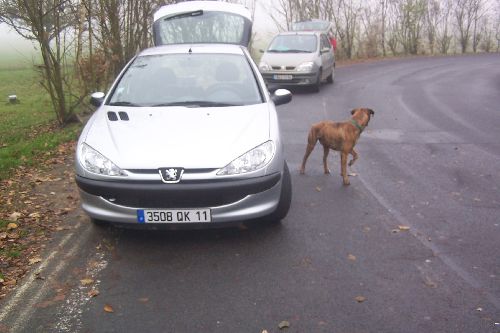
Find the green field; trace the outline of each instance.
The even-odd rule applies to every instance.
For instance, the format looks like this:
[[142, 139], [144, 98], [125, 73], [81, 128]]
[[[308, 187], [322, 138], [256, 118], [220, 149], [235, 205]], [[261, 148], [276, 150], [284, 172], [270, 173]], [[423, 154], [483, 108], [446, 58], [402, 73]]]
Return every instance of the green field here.
[[[42, 156], [47, 152], [53, 149], [63, 142], [76, 139], [80, 126], [74, 125], [64, 128], [59, 127], [48, 95], [39, 83], [40, 79], [32, 67], [12, 65], [10, 69], [6, 66], [7, 60], [3, 59], [0, 63], [2, 67], [0, 71], [0, 118], [0, 180], [7, 178], [14, 168], [20, 165], [32, 165], [35, 158]], [[16, 94], [20, 103], [12, 104], [8, 102], [8, 95]]]

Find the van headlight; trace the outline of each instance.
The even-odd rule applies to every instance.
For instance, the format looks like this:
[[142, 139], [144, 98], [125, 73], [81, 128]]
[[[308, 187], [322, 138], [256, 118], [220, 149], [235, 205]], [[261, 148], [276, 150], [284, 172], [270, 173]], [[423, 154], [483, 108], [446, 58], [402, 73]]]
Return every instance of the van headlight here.
[[114, 163], [91, 147], [83, 142], [80, 147], [79, 160], [84, 169], [92, 173], [101, 175], [110, 176], [128, 176], [125, 172], [114, 164]]
[[313, 70], [314, 64], [313, 62], [305, 62], [296, 67], [296, 71], [305, 72], [311, 72]]
[[251, 150], [234, 160], [218, 172], [217, 175], [232, 175], [245, 173], [255, 171], [267, 165], [272, 159], [274, 155], [275, 147], [272, 141], [269, 141]]
[[259, 64], [259, 70], [262, 71], [271, 71], [271, 67], [266, 63], [261, 61]]

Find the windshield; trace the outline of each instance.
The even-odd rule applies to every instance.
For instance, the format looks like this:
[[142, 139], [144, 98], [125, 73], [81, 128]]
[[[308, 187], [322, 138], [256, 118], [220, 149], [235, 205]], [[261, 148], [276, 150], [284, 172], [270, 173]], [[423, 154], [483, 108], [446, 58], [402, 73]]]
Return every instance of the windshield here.
[[292, 35], [279, 35], [274, 38], [269, 47], [267, 51], [270, 52], [301, 53], [311, 53], [316, 51], [317, 47], [317, 39], [315, 35], [306, 35], [294, 34]]
[[221, 43], [240, 44], [244, 45], [243, 41], [246, 41], [246, 37], [247, 33], [244, 29], [249, 29], [249, 25], [245, 23], [245, 18], [239, 15], [223, 12], [197, 10], [168, 17], [159, 19], [155, 24], [155, 33], [156, 45], [192, 43]]
[[137, 57], [124, 74], [115, 88], [109, 101], [108, 105], [137, 106], [158, 106], [179, 105], [193, 107], [246, 105], [262, 103], [261, 95], [251, 67], [245, 56], [234, 54], [208, 54], [174, 54], [143, 56]]

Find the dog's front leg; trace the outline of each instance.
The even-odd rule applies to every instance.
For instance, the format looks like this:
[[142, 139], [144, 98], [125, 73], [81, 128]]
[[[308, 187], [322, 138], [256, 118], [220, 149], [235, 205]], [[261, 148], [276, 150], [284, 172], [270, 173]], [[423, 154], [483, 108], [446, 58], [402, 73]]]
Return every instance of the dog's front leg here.
[[323, 158], [324, 173], [326, 174], [330, 174], [330, 171], [328, 167], [327, 160], [329, 154], [330, 148], [328, 146], [324, 145], [323, 148], [324, 151]]
[[352, 166], [358, 158], [358, 153], [353, 149], [355, 148], [353, 148], [350, 153], [351, 154], [353, 158], [352, 159], [349, 163], [349, 166]]
[[347, 175], [347, 166], [348, 152], [341, 151], [341, 175], [343, 179], [343, 184], [346, 185], [350, 185], [350, 183], [349, 179]]

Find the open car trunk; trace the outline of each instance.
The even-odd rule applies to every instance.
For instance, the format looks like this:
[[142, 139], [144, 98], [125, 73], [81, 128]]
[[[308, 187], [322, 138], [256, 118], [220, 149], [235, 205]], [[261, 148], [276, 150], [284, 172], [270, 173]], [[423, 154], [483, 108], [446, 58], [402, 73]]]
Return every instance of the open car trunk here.
[[217, 43], [236, 44], [248, 47], [250, 41], [252, 29], [252, 22], [250, 13], [247, 8], [241, 5], [216, 1], [188, 1], [171, 5], [167, 5], [162, 7], [155, 13], [153, 27], [154, 42], [156, 46], [172, 44]]

